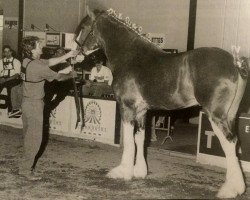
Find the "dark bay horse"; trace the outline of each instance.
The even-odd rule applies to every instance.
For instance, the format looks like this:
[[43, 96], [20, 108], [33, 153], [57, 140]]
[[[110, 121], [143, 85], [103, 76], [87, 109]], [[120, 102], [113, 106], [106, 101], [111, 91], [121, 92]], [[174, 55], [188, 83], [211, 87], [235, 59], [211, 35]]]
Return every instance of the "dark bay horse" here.
[[[215, 133], [219, 139], [226, 156], [227, 168], [226, 178], [225, 182], [220, 189], [217, 196], [221, 198], [226, 198], [235, 197], [245, 192], [245, 184], [241, 168], [235, 150], [237, 141], [237, 137], [234, 132], [234, 123], [239, 104], [242, 98], [245, 89], [249, 68], [248, 60], [243, 58], [236, 58], [229, 53], [219, 48], [200, 48], [187, 52], [175, 55], [169, 55], [153, 44], [146, 38], [141, 35], [141, 28], [130, 22], [128, 18], [122, 21], [122, 17], [111, 9], [107, 11], [98, 11], [92, 12], [88, 10], [88, 15], [79, 26], [76, 32], [79, 43], [83, 44], [82, 49], [90, 50], [98, 45], [104, 50], [110, 64], [114, 79], [112, 86], [116, 96], [122, 118], [123, 136], [123, 153], [120, 165], [114, 168], [108, 173], [108, 177], [113, 178], [122, 178], [129, 181], [132, 177], [143, 178], [147, 176], [147, 167], [144, 155], [145, 124], [145, 115], [148, 109], [163, 109], [170, 110], [189, 107], [196, 105], [200, 105], [208, 117]], [[134, 126], [138, 127], [136, 134], [134, 136]]]

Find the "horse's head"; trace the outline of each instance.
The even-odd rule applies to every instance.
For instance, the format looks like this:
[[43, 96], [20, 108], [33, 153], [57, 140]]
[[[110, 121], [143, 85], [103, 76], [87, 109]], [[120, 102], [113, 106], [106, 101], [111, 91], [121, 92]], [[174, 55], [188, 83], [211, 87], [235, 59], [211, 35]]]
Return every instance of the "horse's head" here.
[[88, 9], [87, 8], [87, 13], [88, 15], [84, 18], [82, 20], [78, 26], [75, 32], [76, 36], [76, 41], [81, 48], [86, 54], [86, 51], [91, 51], [95, 49], [100, 48], [100, 41], [97, 34], [96, 33], [95, 27], [99, 16], [105, 12], [96, 10], [93, 12]]

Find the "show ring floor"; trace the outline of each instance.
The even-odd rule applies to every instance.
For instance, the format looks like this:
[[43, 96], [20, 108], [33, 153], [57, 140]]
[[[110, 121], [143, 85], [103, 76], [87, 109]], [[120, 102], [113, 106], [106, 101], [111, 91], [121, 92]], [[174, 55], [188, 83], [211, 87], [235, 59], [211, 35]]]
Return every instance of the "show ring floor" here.
[[198, 129], [198, 124], [185, 123], [181, 122], [183, 123], [176, 123], [175, 127], [173, 131], [170, 135], [172, 139], [172, 140], [169, 138], [165, 140], [168, 131], [156, 130], [157, 141], [151, 142], [150, 141], [150, 146], [154, 148], [179, 152], [196, 156], [197, 152]]
[[[148, 160], [149, 173], [146, 179], [134, 179], [130, 181], [114, 180], [105, 177], [108, 170], [119, 164], [123, 149], [95, 142], [52, 135], [45, 153], [38, 163], [37, 169], [42, 175], [42, 180], [32, 181], [18, 175], [17, 161], [21, 154], [22, 150], [21, 142], [22, 138], [21, 130], [4, 126], [0, 126], [0, 138], [1, 142], [0, 151], [1, 156], [0, 161], [0, 200], [34, 200], [38, 199], [55, 200], [105, 199], [214, 199], [217, 191], [223, 182], [225, 177], [225, 169], [205, 165], [201, 165], [195, 162], [195, 156], [185, 157], [181, 157], [166, 150], [160, 150], [150, 147], [148, 150], [147, 162]], [[250, 173], [246, 174], [247, 192], [236, 199], [245, 199], [250, 198]]]

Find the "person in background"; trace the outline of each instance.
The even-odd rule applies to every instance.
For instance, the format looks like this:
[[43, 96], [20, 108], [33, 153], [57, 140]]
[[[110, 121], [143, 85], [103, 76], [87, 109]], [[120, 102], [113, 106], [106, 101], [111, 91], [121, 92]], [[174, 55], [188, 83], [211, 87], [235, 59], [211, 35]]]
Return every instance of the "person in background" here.
[[21, 64], [19, 60], [13, 57], [13, 51], [9, 45], [5, 45], [3, 48], [3, 59], [0, 60], [0, 94], [5, 87], [7, 90], [7, 94], [10, 100], [10, 108], [8, 108], [9, 112], [8, 111], [8, 115], [10, 118], [15, 117], [19, 117], [21, 116], [21, 112], [22, 92], [22, 86], [20, 76], [21, 68]]
[[67, 74], [62, 74], [52, 71], [50, 67], [64, 61], [69, 58], [74, 57], [78, 54], [78, 51], [71, 51], [64, 55], [59, 57], [53, 58], [47, 60], [43, 59], [40, 59], [42, 52], [43, 45], [42, 44], [38, 37], [33, 36], [30, 36], [23, 38], [22, 44], [24, 57], [22, 65], [21, 76], [23, 80], [23, 88], [22, 115], [24, 138], [24, 152], [19, 164], [19, 174], [24, 176], [29, 179], [36, 180], [42, 178], [36, 175], [34, 170], [38, 159], [41, 155], [37, 156], [42, 142], [43, 130], [43, 121], [44, 103], [43, 99], [45, 94], [44, 91], [44, 86], [45, 80], [50, 81], [56, 80], [58, 81], [62, 81], [70, 79], [76, 76], [76, 73], [72, 72], [72, 71]]
[[83, 95], [97, 96], [99, 97], [108, 95], [113, 93], [111, 86], [113, 80], [113, 76], [111, 70], [107, 67], [103, 65], [103, 61], [97, 58], [95, 66], [92, 68], [89, 80], [87, 80], [85, 85], [84, 85], [82, 89]]

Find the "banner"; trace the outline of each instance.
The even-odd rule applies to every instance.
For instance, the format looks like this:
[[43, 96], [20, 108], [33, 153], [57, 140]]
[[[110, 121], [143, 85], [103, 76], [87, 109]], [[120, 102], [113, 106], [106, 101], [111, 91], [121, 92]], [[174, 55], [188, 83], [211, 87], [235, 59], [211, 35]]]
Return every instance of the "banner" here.
[[[70, 123], [71, 119], [70, 121], [71, 115], [70, 117], [71, 110], [70, 112], [71, 106], [70, 108], [71, 102], [71, 98], [67, 96], [51, 113], [50, 116], [50, 131], [51, 131], [56, 134], [65, 135], [67, 135], [69, 131]], [[61, 133], [58, 133], [59, 132]]]
[[87, 98], [83, 98], [84, 108], [85, 118], [84, 116], [85, 122], [85, 126], [81, 132], [81, 121], [75, 130], [76, 116], [76, 110], [73, 99], [72, 97], [71, 122], [71, 132], [73, 137], [77, 137], [81, 138], [94, 140], [114, 145], [115, 140], [116, 123], [121, 123], [117, 119], [116, 106], [116, 101], [109, 100], [95, 99]]

